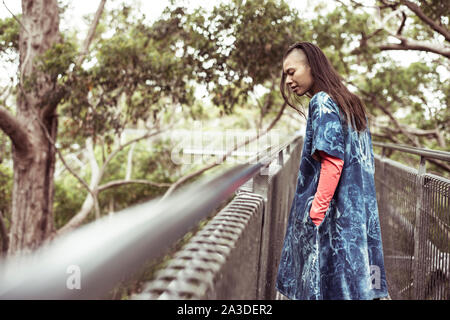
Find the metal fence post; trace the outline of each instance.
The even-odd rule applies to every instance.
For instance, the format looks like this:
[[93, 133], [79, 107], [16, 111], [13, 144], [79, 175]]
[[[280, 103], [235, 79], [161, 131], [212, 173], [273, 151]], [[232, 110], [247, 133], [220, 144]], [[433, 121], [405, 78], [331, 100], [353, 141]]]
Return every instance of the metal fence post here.
[[424, 258], [425, 247], [427, 238], [426, 217], [423, 213], [424, 203], [424, 190], [423, 186], [424, 176], [426, 172], [426, 160], [424, 156], [421, 156], [419, 169], [415, 184], [416, 193], [417, 197], [416, 202], [415, 223], [414, 232], [414, 270], [413, 274], [414, 276], [413, 280], [414, 286], [414, 299], [420, 300], [425, 298], [425, 264], [423, 260]]
[[260, 173], [253, 177], [253, 193], [258, 194], [264, 198], [263, 204], [263, 208], [261, 214], [261, 223], [259, 227], [259, 248], [257, 274], [257, 281], [256, 296], [258, 300], [263, 299], [265, 291], [265, 277], [267, 269], [266, 256], [267, 248], [267, 244], [264, 242], [267, 238], [267, 234], [265, 237], [264, 232], [267, 217], [268, 206], [270, 206], [268, 194], [270, 188], [269, 183], [269, 179], [268, 168], [260, 168]]
[[[381, 163], [381, 171], [380, 184], [381, 188], [380, 193], [381, 211], [381, 215], [382, 213], [387, 219], [386, 206], [387, 199], [385, 197], [385, 185], [386, 179], [385, 170], [385, 166], [386, 148], [382, 147], [381, 154], [380, 165]], [[384, 218], [383, 221], [385, 220]]]

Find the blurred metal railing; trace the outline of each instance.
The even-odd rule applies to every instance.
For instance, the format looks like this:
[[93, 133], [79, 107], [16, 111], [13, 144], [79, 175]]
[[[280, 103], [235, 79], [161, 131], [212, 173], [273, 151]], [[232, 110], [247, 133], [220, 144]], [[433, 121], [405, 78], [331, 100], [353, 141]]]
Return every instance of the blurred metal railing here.
[[278, 159], [256, 175], [237, 191], [237, 196], [224, 208], [176, 254], [166, 267], [159, 271], [154, 280], [145, 285], [142, 292], [131, 298], [135, 299], [258, 299], [273, 300], [278, 298], [275, 283], [290, 207], [295, 191], [303, 142], [302, 137], [296, 137], [293, 141], [282, 146], [282, 150], [276, 153]]
[[[450, 180], [430, 173], [426, 173], [426, 159], [436, 159], [450, 162], [450, 152], [437, 151], [383, 143], [373, 142], [373, 146], [382, 147], [381, 155], [375, 154], [375, 177], [383, 243], [385, 265], [389, 291], [391, 298], [396, 299], [450, 299]], [[390, 149], [420, 156], [420, 164], [418, 169], [406, 166], [385, 157], [386, 149]]]
[[[215, 275], [228, 273], [228, 277], [240, 281], [249, 273], [255, 273], [255, 266], [259, 272], [254, 283], [257, 287], [245, 289], [242, 285], [240, 297], [252, 296], [257, 292], [265, 292], [259, 284], [267, 282], [264, 276], [273, 277], [274, 272], [271, 260], [271, 246], [266, 245], [272, 239], [265, 233], [271, 224], [266, 221], [251, 232], [246, 225], [249, 210], [256, 213], [267, 207], [267, 197], [272, 196], [267, 189], [270, 167], [279, 166], [294, 144], [298, 161], [303, 140], [298, 135], [286, 143], [261, 154], [244, 164], [238, 165], [224, 173], [211, 178], [205, 178], [194, 184], [180, 189], [163, 201], [155, 200], [125, 209], [111, 217], [106, 217], [82, 227], [67, 235], [58, 238], [30, 254], [0, 260], [0, 299], [88, 299], [103, 298], [119, 282], [127, 278], [142, 267], [145, 262], [158, 257], [203, 219], [209, 215], [240, 188], [237, 198], [242, 203], [231, 218], [223, 214], [215, 218], [213, 228], [206, 228], [201, 237], [212, 239], [219, 234], [220, 238], [213, 251], [208, 245], [208, 241], [198, 242], [203, 254], [210, 254], [209, 260], [196, 259], [194, 254], [189, 258], [193, 265], [200, 263], [206, 269], [208, 260]], [[248, 260], [249, 255], [243, 255], [247, 245], [238, 244], [238, 240], [243, 243], [239, 232], [244, 230], [249, 234], [255, 234], [257, 259]], [[232, 268], [223, 269], [223, 263], [236, 253], [242, 266], [250, 266], [246, 273]], [[225, 278], [222, 282], [223, 287], [213, 285], [213, 295], [234, 297], [227, 295], [237, 293], [230, 291]], [[187, 279], [196, 288], [193, 292], [200, 295], [201, 283], [192, 276]], [[290, 182], [285, 187], [295, 184], [296, 174], [287, 171]], [[257, 196], [260, 186], [266, 186], [265, 196]], [[293, 161], [292, 171], [297, 171], [298, 163]], [[247, 190], [250, 181], [255, 194]], [[260, 222], [269, 216], [260, 214]], [[257, 266], [244, 262], [246, 261], [257, 262]], [[244, 251], [236, 251], [236, 246], [242, 247]], [[79, 282], [73, 283], [74, 277], [78, 277]], [[226, 210], [236, 205], [236, 200]], [[177, 289], [182, 293], [184, 286]], [[230, 276], [230, 270], [237, 273]], [[277, 236], [282, 238], [284, 234]]]

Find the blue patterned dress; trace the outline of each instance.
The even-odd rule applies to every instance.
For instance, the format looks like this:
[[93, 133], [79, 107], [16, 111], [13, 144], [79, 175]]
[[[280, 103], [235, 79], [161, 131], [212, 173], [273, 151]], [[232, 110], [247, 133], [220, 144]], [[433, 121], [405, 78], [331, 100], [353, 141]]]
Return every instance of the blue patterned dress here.
[[[291, 299], [370, 299], [386, 297], [387, 293], [379, 219], [374, 180], [374, 161], [370, 129], [360, 134], [342, 120], [338, 106], [326, 92], [317, 92], [310, 101], [306, 130], [295, 195], [291, 207], [278, 273], [276, 286], [279, 292]], [[322, 223], [317, 228], [308, 215], [317, 189], [321, 166], [320, 162], [311, 157], [317, 149], [345, 161], [339, 182]]]

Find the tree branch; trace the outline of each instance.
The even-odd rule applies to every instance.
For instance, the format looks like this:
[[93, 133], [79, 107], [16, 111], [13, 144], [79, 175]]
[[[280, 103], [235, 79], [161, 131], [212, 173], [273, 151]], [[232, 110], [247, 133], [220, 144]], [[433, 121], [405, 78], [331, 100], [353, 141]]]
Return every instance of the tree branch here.
[[59, 229], [56, 233], [58, 236], [68, 232], [76, 228], [81, 225], [93, 208], [95, 209], [97, 219], [99, 216], [100, 210], [98, 202], [98, 195], [100, 192], [113, 187], [130, 183], [138, 183], [155, 185], [159, 187], [167, 187], [168, 185], [155, 183], [145, 180], [119, 180], [111, 181], [99, 187], [100, 180], [101, 181], [107, 166], [112, 159], [122, 150], [129, 145], [167, 130], [169, 129], [165, 129], [154, 132], [149, 132], [137, 138], [131, 140], [120, 146], [110, 154], [100, 168], [99, 167], [94, 157], [94, 153], [92, 149], [92, 144], [87, 144], [89, 152], [89, 157], [92, 169], [91, 181], [89, 189], [90, 195], [87, 196], [80, 211], [72, 217], [68, 223]]
[[448, 30], [443, 26], [442, 26], [435, 21], [428, 17], [421, 9], [418, 5], [410, 1], [406, 0], [401, 0], [401, 3], [408, 7], [408, 8], [416, 14], [419, 19], [420, 19], [429, 26], [435, 31], [439, 33], [445, 37], [446, 41], [450, 41], [450, 31]]
[[[409, 39], [401, 35], [402, 32], [405, 25], [406, 15], [402, 10], [400, 10], [401, 18], [400, 26], [395, 30], [391, 30], [388, 26], [387, 21], [397, 13], [397, 8], [400, 3], [399, 2], [391, 3], [387, 1], [380, 1], [385, 5], [379, 9], [382, 9], [388, 7], [396, 11], [393, 12], [384, 19], [382, 26], [375, 31], [371, 36], [365, 36], [364, 33], [360, 43], [360, 47], [365, 47], [368, 45], [367, 41], [377, 33], [382, 30], [386, 31], [391, 36], [400, 40], [400, 43], [391, 43], [373, 44], [381, 50], [383, 51], [394, 50], [409, 50], [429, 52], [444, 56], [445, 57], [450, 59], [450, 47], [444, 44], [414, 40], [413, 39]], [[417, 5], [406, 0], [400, 2], [404, 4], [410, 9], [414, 8], [413, 12], [421, 19], [427, 18], [429, 21], [428, 25], [433, 24], [441, 29], [439, 30], [432, 28], [445, 36], [448, 42], [450, 33], [445, 27], [441, 27], [425, 15]], [[350, 52], [353, 54], [359, 54], [362, 50], [358, 48]]]
[[31, 151], [32, 147], [31, 142], [27, 133], [23, 125], [19, 122], [17, 118], [12, 115], [9, 111], [2, 106], [0, 106], [0, 128], [11, 140], [14, 145], [15, 150], [20, 153], [25, 154]]
[[396, 34], [398, 35], [402, 35], [401, 34], [405, 25], [406, 20], [407, 18], [406, 14], [402, 11], [401, 10], [402, 17], [402, 21], [399, 28], [398, 29]]
[[[11, 87], [13, 86], [10, 86], [6, 85], [0, 93], [0, 96], [2, 100], [6, 101], [9, 97], [11, 94]], [[5, 97], [2, 96], [6, 93]]]
[[91, 174], [90, 189], [94, 192], [90, 193], [93, 198], [93, 202], [95, 211], [95, 218], [96, 220], [100, 218], [100, 210], [98, 200], [98, 192], [97, 187], [101, 180], [100, 169], [98, 163], [95, 157], [94, 145], [90, 136], [86, 141], [86, 147], [91, 169]]
[[399, 4], [395, 2], [391, 3], [388, 1], [384, 0], [380, 0], [380, 2], [384, 5], [380, 7], [380, 9], [389, 8], [393, 9], [391, 10], [396, 10]]
[[88, 138], [86, 142], [86, 147], [91, 168], [90, 186], [88, 188], [89, 193], [86, 197], [80, 210], [61, 228], [57, 232], [58, 236], [74, 229], [81, 225], [82, 223], [87, 217], [93, 208], [95, 209], [95, 217], [97, 220], [100, 216], [100, 211], [98, 201], [98, 192], [97, 187], [100, 181], [99, 170], [98, 164], [96, 160], [93, 148], [92, 139]]
[[447, 58], [450, 58], [450, 47], [434, 43], [409, 39], [399, 34], [400, 29], [394, 33], [384, 28], [385, 29], [378, 29], [372, 34], [368, 36], [363, 35], [363, 36], [360, 42], [360, 48], [353, 49], [350, 54], [357, 54], [361, 53], [361, 47], [366, 47], [369, 39], [382, 30], [386, 31], [392, 36], [400, 40], [400, 43], [396, 43], [374, 44], [376, 46], [382, 51], [395, 50], [409, 50], [429, 52], [441, 55]]
[[19, 24], [23, 29], [25, 32], [29, 34], [29, 32], [22, 23], [11, 11], [7, 6], [5, 3], [5, 1], [3, 0], [3, 4], [5, 7], [13, 17]]
[[98, 192], [101, 192], [107, 189], [119, 186], [130, 184], [145, 184], [161, 188], [164, 187], [169, 187], [172, 185], [169, 183], [158, 183], [142, 179], [133, 179], [129, 180], [116, 180], [108, 182], [103, 185], [98, 187]]
[[101, 169], [100, 172], [100, 177], [102, 177], [106, 168], [106, 167], [113, 158], [121, 151], [128, 146], [141, 140], [148, 138], [166, 131], [172, 128], [173, 124], [168, 127], [168, 128], [159, 130], [154, 132], [149, 132], [137, 138], [131, 140], [122, 145], [121, 145], [109, 155], [103, 164]]
[[411, 40], [401, 36], [397, 35], [394, 36], [402, 42], [398, 44], [390, 44], [390, 43], [378, 45], [378, 48], [383, 51], [390, 50], [407, 50], [422, 51], [434, 53], [438, 54], [450, 59], [450, 48], [436, 44], [420, 41]]
[[377, 137], [387, 139], [393, 142], [393, 143], [397, 143], [397, 140], [394, 139], [392, 135], [388, 134], [383, 134], [372, 131], [371, 130], [371, 135]]
[[[396, 139], [394, 134], [392, 133], [395, 133], [395, 130], [394, 130], [387, 127], [383, 128], [384, 129], [390, 133], [384, 134], [380, 134], [375, 132], [371, 132], [372, 135], [378, 137], [387, 139], [391, 141], [396, 144], [400, 144], [401, 142], [397, 139]], [[450, 172], [450, 165], [443, 163], [438, 160], [434, 159], [427, 159], [427, 161], [434, 164], [442, 169], [447, 171]], [[416, 146], [421, 147], [418, 143]]]
[[416, 142], [414, 138], [405, 130], [403, 128], [397, 120], [389, 110], [383, 104], [379, 102], [375, 94], [365, 92], [367, 93], [364, 94], [369, 95], [370, 99], [374, 104], [377, 107], [385, 113], [402, 134], [406, 136], [415, 146]]
[[91, 25], [86, 38], [85, 39], [83, 44], [82, 49], [76, 63], [77, 66], [80, 66], [87, 55], [89, 51], [89, 47], [92, 41], [101, 16], [105, 6], [106, 0], [101, 0], [96, 12], [94, 19]]
[[127, 165], [126, 170], [125, 180], [131, 180], [133, 165], [133, 154], [136, 144], [133, 144], [130, 149], [128, 153], [127, 161]]
[[384, 136], [387, 138], [393, 134], [400, 134], [404, 132], [406, 132], [411, 135], [413, 135], [419, 137], [435, 138], [438, 142], [441, 147], [445, 148], [446, 146], [445, 142], [438, 129], [434, 129], [426, 130], [415, 128], [403, 125], [399, 125], [403, 128], [403, 132], [399, 129], [393, 129], [389, 127], [380, 126], [373, 123], [373, 125], [380, 129], [380, 130], [389, 132], [388, 136]]
[[[404, 126], [399, 123], [395, 118], [391, 112], [379, 102], [375, 94], [367, 92], [359, 88], [358, 89], [360, 92], [369, 97], [369, 99], [373, 102], [375, 106], [382, 110], [390, 119], [398, 129], [399, 132], [406, 136], [413, 146], [418, 147], [423, 147], [414, 137], [411, 133], [405, 130]], [[447, 163], [442, 163], [438, 160], [432, 159], [428, 159], [428, 161], [449, 172], [450, 172], [450, 165], [446, 164]], [[392, 133], [390, 140], [394, 141], [394, 143], [400, 143], [394, 139]], [[391, 131], [391, 133], [396, 132], [394, 129], [386, 128], [389, 131]]]

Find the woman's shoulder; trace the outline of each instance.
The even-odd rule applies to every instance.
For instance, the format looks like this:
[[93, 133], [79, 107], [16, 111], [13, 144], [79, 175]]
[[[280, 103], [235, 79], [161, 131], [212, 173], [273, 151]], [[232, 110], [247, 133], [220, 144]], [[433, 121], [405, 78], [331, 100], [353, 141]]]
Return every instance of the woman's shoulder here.
[[339, 114], [339, 108], [335, 101], [333, 100], [329, 94], [323, 91], [320, 91], [313, 95], [313, 96], [310, 101], [310, 106], [313, 113], [316, 111], [325, 112], [334, 112]]

